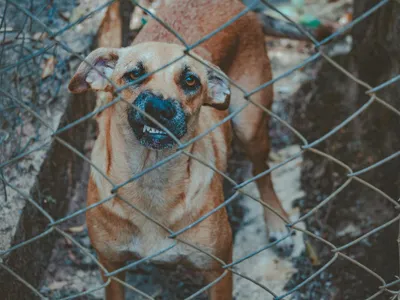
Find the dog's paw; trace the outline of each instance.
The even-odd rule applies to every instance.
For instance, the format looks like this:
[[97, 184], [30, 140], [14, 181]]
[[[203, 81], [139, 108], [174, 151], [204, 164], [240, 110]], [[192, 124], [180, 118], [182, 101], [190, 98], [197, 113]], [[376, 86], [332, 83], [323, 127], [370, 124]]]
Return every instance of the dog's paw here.
[[294, 249], [294, 241], [292, 236], [296, 233], [294, 232], [290, 233], [288, 229], [283, 221], [279, 219], [275, 219], [273, 223], [272, 219], [268, 222], [267, 220], [267, 225], [268, 239], [269, 243], [276, 243], [272, 249], [274, 249], [280, 257], [287, 257], [291, 255]]

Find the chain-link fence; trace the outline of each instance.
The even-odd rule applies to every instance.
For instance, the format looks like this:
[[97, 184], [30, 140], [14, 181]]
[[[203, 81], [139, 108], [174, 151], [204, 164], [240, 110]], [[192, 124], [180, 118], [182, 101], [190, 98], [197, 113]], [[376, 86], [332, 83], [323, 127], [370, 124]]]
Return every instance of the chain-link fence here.
[[[255, 1], [236, 16], [195, 43], [189, 44], [170, 26], [145, 9], [146, 13], [158, 21], [184, 45], [185, 49], [181, 56], [159, 69], [120, 88], [108, 79], [115, 89], [114, 99], [76, 120], [67, 120], [67, 124], [58, 128], [54, 128], [53, 118], [59, 119], [64, 103], [53, 112], [48, 108], [54, 102], [70, 77], [67, 62], [73, 56], [97, 69], [66, 42], [67, 33], [105, 9], [115, 1], [110, 1], [93, 10], [84, 12], [73, 23], [61, 11], [67, 11], [74, 3], [62, 2], [57, 4], [44, 1], [26, 1], [6, 0], [0, 7], [3, 13], [0, 23], [0, 95], [0, 148], [0, 173], [5, 206], [10, 201], [9, 192], [17, 193], [41, 214], [40, 222], [44, 222], [42, 232], [0, 251], [0, 268], [6, 271], [15, 281], [19, 281], [31, 290], [33, 294], [41, 298], [46, 298], [36, 287], [25, 280], [23, 275], [9, 267], [7, 260], [10, 254], [52, 235], [63, 236], [90, 258], [105, 272], [107, 280], [100, 286], [61, 299], [77, 299], [82, 296], [104, 288], [113, 280], [147, 299], [155, 299], [116, 277], [119, 273], [151, 260], [183, 243], [210, 257], [220, 264], [226, 270], [221, 276], [186, 299], [193, 299], [217, 283], [230, 272], [244, 278], [268, 292], [275, 299], [284, 299], [309, 283], [341, 257], [373, 276], [382, 283], [378, 290], [367, 299], [374, 299], [381, 295], [396, 298], [400, 293], [392, 289], [400, 280], [388, 282], [372, 270], [344, 253], [345, 250], [377, 232], [400, 220], [400, 215], [344, 245], [335, 245], [313, 232], [300, 228], [298, 224], [313, 215], [317, 210], [326, 205], [352, 182], [356, 181], [387, 199], [396, 208], [400, 207], [397, 201], [370, 183], [360, 178], [361, 175], [399, 156], [400, 151], [393, 154], [360, 170], [354, 170], [342, 161], [315, 148], [355, 119], [374, 103], [378, 103], [400, 117], [400, 111], [378, 96], [379, 91], [399, 82], [400, 74], [374, 87], [351, 74], [325, 53], [323, 46], [388, 4], [390, 0], [379, 1], [376, 5], [320, 42], [307, 31], [283, 14], [286, 20], [293, 23], [314, 44], [315, 53], [296, 67], [252, 90], [247, 90], [228, 78], [231, 84], [240, 90], [247, 101], [242, 107], [198, 136], [184, 143], [174, 136], [159, 122], [137, 107], [133, 107], [165, 131], [178, 145], [175, 153], [137, 174], [125, 182], [116, 184], [84, 154], [81, 146], [77, 147], [64, 137], [66, 133], [119, 102], [128, 102], [121, 97], [122, 90], [173, 64], [186, 56], [196, 58], [191, 51], [249, 12], [260, 1]], [[245, 195], [248, 201], [255, 201], [270, 210], [275, 210], [260, 199], [246, 192], [244, 187], [306, 153], [310, 152], [325, 158], [347, 171], [347, 180], [330, 195], [296, 221], [287, 223], [287, 235], [246, 256], [227, 263], [203, 249], [181, 238], [182, 234], [203, 221], [217, 211], [227, 207], [241, 195]], [[328, 132], [316, 140], [310, 141], [289, 124], [267, 108], [253, 102], [252, 96], [310, 63], [320, 59], [325, 60], [363, 87], [371, 98], [365, 104]], [[235, 193], [221, 205], [216, 207], [188, 226], [177, 231], [173, 231], [130, 202], [118, 192], [123, 187], [172, 160], [179, 156], [186, 156], [199, 162], [219, 174], [233, 186]], [[229, 121], [249, 105], [255, 105], [293, 133], [302, 143], [301, 151], [269, 169], [243, 182], [237, 182], [198, 154], [189, 153], [188, 147], [224, 123]], [[171, 245], [113, 272], [108, 272], [93, 254], [74, 239], [61, 225], [114, 198], [119, 199], [164, 230], [171, 240]], [[9, 178], [18, 176], [19, 162], [45, 148], [53, 142], [73, 153], [87, 163], [113, 186], [109, 197], [66, 216], [54, 217], [46, 210], [58, 200], [50, 197], [40, 197], [47, 191], [38, 191], [31, 195], [19, 186], [11, 184]], [[296, 231], [300, 231], [311, 238], [319, 241], [331, 248], [332, 258], [317, 271], [291, 290], [279, 295], [249, 276], [239, 273], [235, 266], [267, 249], [272, 248], [292, 235]], [[261, 1], [270, 9], [280, 12], [267, 1]]]

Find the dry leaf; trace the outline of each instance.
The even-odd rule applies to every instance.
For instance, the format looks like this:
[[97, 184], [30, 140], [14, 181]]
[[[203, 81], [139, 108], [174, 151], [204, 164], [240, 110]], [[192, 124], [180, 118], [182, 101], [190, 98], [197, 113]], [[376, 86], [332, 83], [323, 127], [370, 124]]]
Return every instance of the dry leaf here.
[[54, 69], [55, 67], [56, 61], [54, 57], [52, 57], [47, 60], [46, 61], [44, 65], [42, 74], [41, 78], [44, 79], [53, 74], [54, 73]]
[[269, 158], [271, 161], [276, 162], [281, 162], [283, 159], [283, 157], [276, 152], [272, 151], [270, 151]]
[[79, 262], [77, 258], [70, 249], [69, 251], [68, 249], [68, 256], [71, 261], [77, 264], [79, 264]]
[[307, 252], [313, 266], [317, 266], [321, 265], [321, 263], [319, 259], [318, 255], [311, 243], [308, 241], [306, 241], [306, 246]]
[[346, 24], [350, 23], [353, 19], [352, 13], [348, 12], [346, 13], [339, 19], [338, 24], [341, 26], [348, 25]]
[[37, 41], [41, 41], [45, 40], [48, 36], [48, 33], [46, 32], [37, 32], [33, 34], [32, 38]]
[[64, 281], [57, 281], [52, 283], [47, 287], [51, 290], [58, 290], [62, 288], [68, 284], [68, 282]]
[[59, 15], [64, 21], [69, 22], [69, 21], [71, 17], [71, 13], [67, 11], [63, 12], [59, 12]]
[[74, 233], [78, 233], [83, 231], [84, 229], [84, 225], [79, 225], [81, 226], [70, 227], [68, 230], [69, 232]]

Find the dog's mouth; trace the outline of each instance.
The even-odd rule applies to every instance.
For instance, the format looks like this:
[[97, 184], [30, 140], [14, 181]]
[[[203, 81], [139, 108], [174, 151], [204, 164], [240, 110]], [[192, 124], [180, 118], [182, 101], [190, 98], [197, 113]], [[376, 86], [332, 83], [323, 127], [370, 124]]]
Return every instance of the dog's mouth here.
[[163, 136], [167, 136], [167, 133], [165, 131], [161, 130], [159, 130], [156, 128], [145, 125], [144, 125], [142, 130], [143, 134], [145, 134], [155, 136], [161, 135]]
[[136, 122], [131, 122], [131, 126], [136, 137], [141, 144], [146, 147], [151, 149], [160, 150], [168, 148], [172, 148], [176, 144], [172, 137], [169, 136], [164, 130], [160, 129], [154, 124], [151, 126], [143, 124], [138, 123], [134, 124]]
[[[166, 149], [171, 148], [176, 144], [175, 140], [166, 132], [154, 124], [148, 125], [132, 121], [131, 120], [130, 124], [137, 139], [142, 145], [148, 148], [158, 150]], [[180, 139], [186, 132], [186, 121], [177, 128], [167, 128], [176, 138]]]
[[[164, 127], [178, 139], [182, 138], [186, 133], [187, 129], [186, 124], [186, 116], [179, 102], [175, 100], [165, 100], [155, 99], [153, 95], [148, 93], [146, 94], [142, 94], [134, 102], [135, 106], [139, 109], [147, 113]], [[171, 148], [176, 144], [175, 140], [164, 130], [159, 126], [147, 118], [139, 111], [133, 107], [131, 107], [128, 113], [128, 120], [130, 125], [137, 140], [144, 146], [151, 149], [159, 150]]]

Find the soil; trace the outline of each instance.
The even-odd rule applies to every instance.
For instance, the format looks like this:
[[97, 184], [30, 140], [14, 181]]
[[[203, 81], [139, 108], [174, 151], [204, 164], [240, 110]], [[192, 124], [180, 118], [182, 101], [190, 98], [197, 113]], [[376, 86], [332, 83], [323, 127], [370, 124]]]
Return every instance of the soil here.
[[[394, 218], [397, 214], [392, 204], [376, 192], [355, 181], [354, 181], [306, 221], [308, 230], [315, 233], [337, 246], [344, 245]], [[333, 101], [334, 95], [324, 103], [320, 102], [321, 89], [314, 88], [324, 84], [328, 78], [338, 78], [330, 84], [346, 86], [344, 79], [339, 73], [325, 63], [317, 63], [318, 77], [316, 81], [305, 84], [296, 95], [296, 101], [292, 106], [293, 123], [311, 142], [324, 134], [353, 112], [341, 104], [336, 106]], [[380, 281], [363, 269], [344, 259], [340, 258], [308, 286], [300, 290], [299, 297], [306, 299], [340, 299], [366, 299], [379, 291]], [[399, 251], [396, 239], [398, 234], [398, 223], [396, 222], [345, 250], [344, 253], [375, 272], [388, 282], [395, 280], [399, 269]], [[347, 171], [324, 158], [308, 151], [304, 156], [302, 175], [302, 187], [307, 196], [298, 203], [304, 214], [317, 205], [345, 182]], [[391, 154], [377, 148], [373, 149], [375, 157], [366, 153], [365, 149], [360, 148], [356, 136], [358, 122], [363, 123], [365, 119], [363, 115], [352, 123], [352, 128], [348, 125], [317, 148], [348, 164], [357, 171], [377, 160], [376, 156], [384, 157]], [[320, 264], [316, 267], [300, 259], [296, 264], [299, 269], [303, 269], [305, 273], [294, 276], [289, 288], [297, 284], [320, 268], [332, 258], [333, 254], [329, 247], [311, 238], [309, 239], [317, 251]], [[378, 168], [368, 175], [367, 181], [395, 198], [396, 177], [388, 176], [394, 172]], [[342, 65], [346, 65], [347, 57], [338, 55], [335, 59]], [[384, 294], [374, 299], [388, 299], [388, 295]], [[370, 142], [375, 138], [374, 133], [367, 135]], [[371, 110], [380, 109], [374, 105]]]

